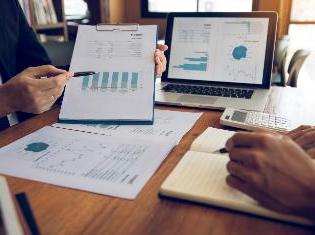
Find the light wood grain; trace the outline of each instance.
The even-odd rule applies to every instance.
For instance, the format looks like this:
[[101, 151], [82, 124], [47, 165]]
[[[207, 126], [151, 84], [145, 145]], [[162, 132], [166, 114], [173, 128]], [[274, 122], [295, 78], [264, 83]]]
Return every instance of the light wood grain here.
[[[222, 234], [289, 235], [299, 235], [314, 234], [313, 230], [302, 227], [287, 224], [273, 221], [212, 207], [158, 197], [159, 187], [188, 149], [195, 138], [210, 126], [220, 127], [219, 120], [221, 112], [202, 110], [204, 114], [196, 124], [184, 137], [180, 143], [170, 154], [136, 199], [131, 201], [69, 189], [32, 181], [8, 177], [9, 184], [13, 193], [26, 192], [28, 196], [41, 232], [46, 235], [67, 235], [86, 234], [96, 235], [100, 234], [147, 235], [179, 234], [183, 235], [200, 234], [213, 234], [218, 235]], [[44, 126], [56, 122], [59, 109], [55, 109], [36, 117], [0, 133], [0, 148]], [[196, 109], [183, 109], [163, 106], [158, 108], [171, 110], [201, 112]], [[275, 100], [268, 103], [270, 107], [274, 110], [284, 110], [276, 107], [279, 103]], [[287, 107], [292, 110], [295, 107]]]

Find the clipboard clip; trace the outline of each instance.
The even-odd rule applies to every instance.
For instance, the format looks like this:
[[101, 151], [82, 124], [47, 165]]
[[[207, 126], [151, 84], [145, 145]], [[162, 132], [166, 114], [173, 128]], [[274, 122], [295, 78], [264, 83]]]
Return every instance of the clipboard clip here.
[[101, 23], [96, 25], [96, 31], [131, 31], [138, 31], [140, 27], [140, 26], [141, 25], [132, 23], [122, 24], [111, 24]]

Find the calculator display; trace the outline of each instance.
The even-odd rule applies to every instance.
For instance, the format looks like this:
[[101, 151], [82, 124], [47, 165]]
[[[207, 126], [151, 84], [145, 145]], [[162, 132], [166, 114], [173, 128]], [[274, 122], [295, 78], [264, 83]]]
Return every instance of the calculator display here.
[[245, 112], [238, 111], [234, 111], [234, 112], [231, 119], [233, 121], [239, 122], [243, 122], [243, 124], [246, 120], [247, 113]]

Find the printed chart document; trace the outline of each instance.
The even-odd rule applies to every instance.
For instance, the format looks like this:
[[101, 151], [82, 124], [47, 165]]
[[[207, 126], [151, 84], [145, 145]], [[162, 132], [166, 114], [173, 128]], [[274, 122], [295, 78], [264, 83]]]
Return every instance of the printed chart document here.
[[305, 225], [315, 225], [315, 223], [303, 218], [282, 214], [276, 212], [262, 207], [256, 201], [244, 194], [232, 188], [226, 184], [225, 180], [228, 175], [226, 168], [229, 159], [227, 154], [214, 154], [218, 149], [222, 148], [229, 137], [234, 134], [233, 132], [221, 130], [213, 128], [209, 128], [191, 145], [191, 150], [187, 152], [173, 171], [163, 183], [160, 190], [160, 194], [166, 196], [197, 202], [221, 207], [248, 213], [278, 220]]
[[0, 149], [0, 173], [4, 174], [76, 189], [129, 199], [134, 199], [170, 152], [177, 143], [167, 140], [153, 140], [129, 138], [119, 138], [104, 136], [89, 135], [85, 133], [67, 130], [59, 129], [52, 127], [46, 127], [9, 145]]
[[200, 117], [201, 117], [202, 113], [194, 113], [173, 111], [161, 110], [155, 109], [155, 120], [153, 125], [117, 125], [95, 124], [70, 124], [58, 123], [53, 125], [54, 127], [59, 128], [84, 132], [103, 135], [107, 136], [120, 137], [136, 138], [153, 139], [167, 139], [174, 142], [179, 143], [182, 138], [193, 126]]
[[134, 122], [138, 124], [152, 124], [154, 117], [154, 97], [155, 73], [154, 52], [156, 48], [157, 32], [157, 26], [140, 26], [136, 25], [130, 26], [116, 26], [110, 25], [101, 27], [82, 25], [79, 28], [71, 64], [70, 71], [74, 72], [91, 71], [97, 72], [96, 74], [77, 78], [72, 78], [67, 84], [60, 114], [59, 119], [65, 122], [116, 122], [122, 124], [130, 123]]

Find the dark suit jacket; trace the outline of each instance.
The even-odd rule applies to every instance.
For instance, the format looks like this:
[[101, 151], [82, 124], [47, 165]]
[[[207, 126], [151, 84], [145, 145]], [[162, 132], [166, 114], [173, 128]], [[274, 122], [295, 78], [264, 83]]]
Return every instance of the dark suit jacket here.
[[[39, 43], [34, 32], [28, 24], [23, 12], [17, 0], [0, 0], [0, 72], [3, 82], [7, 81], [23, 70], [28, 67], [32, 67], [51, 63], [46, 52]], [[24, 120], [30, 115], [18, 113], [20, 121]]]

